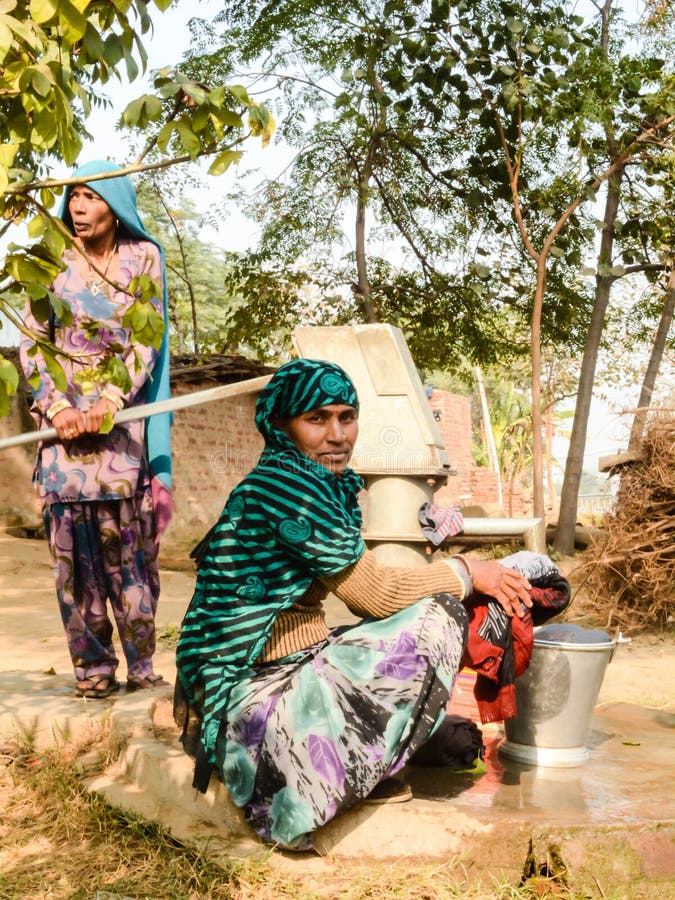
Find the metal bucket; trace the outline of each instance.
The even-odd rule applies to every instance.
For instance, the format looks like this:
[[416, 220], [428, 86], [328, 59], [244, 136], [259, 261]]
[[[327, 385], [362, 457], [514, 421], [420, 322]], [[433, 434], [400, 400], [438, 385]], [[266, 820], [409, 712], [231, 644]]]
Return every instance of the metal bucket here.
[[499, 754], [518, 762], [535, 766], [572, 767], [583, 763], [591, 756], [586, 744], [592, 715], [607, 666], [613, 655], [615, 643], [603, 630], [588, 631], [578, 626], [558, 623], [535, 630], [534, 647], [529, 669], [516, 680], [517, 716], [504, 721], [505, 739], [499, 746]]

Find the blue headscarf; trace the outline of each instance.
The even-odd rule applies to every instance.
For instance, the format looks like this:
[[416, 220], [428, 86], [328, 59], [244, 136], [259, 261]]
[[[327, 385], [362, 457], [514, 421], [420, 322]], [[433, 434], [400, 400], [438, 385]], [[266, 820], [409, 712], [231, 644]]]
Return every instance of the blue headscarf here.
[[[138, 213], [135, 190], [130, 178], [126, 175], [113, 178], [88, 182], [87, 177], [118, 171], [122, 168], [116, 163], [106, 160], [96, 160], [85, 164], [74, 171], [70, 177], [80, 179], [77, 184], [85, 184], [106, 202], [130, 237], [151, 242], [158, 248], [162, 264], [163, 282], [163, 312], [165, 328], [158, 358], [147, 384], [145, 392], [147, 403], [170, 398], [168, 318], [168, 290], [164, 252], [160, 243], [147, 232]], [[158, 478], [170, 490], [172, 485], [171, 468], [171, 415], [167, 413], [149, 417], [147, 421], [146, 434], [149, 462], [152, 475]], [[68, 205], [70, 194], [74, 185], [68, 185], [57, 215], [74, 235], [74, 228]]]

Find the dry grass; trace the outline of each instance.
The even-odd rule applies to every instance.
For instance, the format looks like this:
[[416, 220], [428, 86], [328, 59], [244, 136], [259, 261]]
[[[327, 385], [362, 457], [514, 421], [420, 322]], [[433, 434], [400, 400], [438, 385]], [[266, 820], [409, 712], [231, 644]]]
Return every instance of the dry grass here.
[[339, 866], [328, 884], [326, 878], [295, 878], [263, 859], [232, 862], [223, 867], [198, 850], [177, 842], [162, 828], [115, 809], [99, 797], [87, 792], [78, 773], [85, 762], [91, 772], [91, 759], [102, 758], [102, 735], [92, 735], [88, 744], [68, 745], [39, 755], [23, 739], [5, 745], [0, 751], [0, 892], [1, 900], [214, 900], [416, 900], [514, 900], [537, 897], [587, 898], [587, 893], [576, 894], [560, 884], [540, 878], [521, 888], [491, 880], [488, 885], [471, 882], [458, 859], [443, 864], [406, 860], [394, 864]]
[[66, 745], [39, 755], [21, 741], [5, 746], [0, 771], [0, 797], [3, 814], [0, 826], [0, 899], [35, 900], [66, 898], [73, 900], [140, 898], [187, 900], [204, 897], [227, 900], [246, 900], [253, 897], [303, 897], [301, 893], [287, 894], [256, 889], [256, 882], [262, 884], [267, 876], [261, 864], [247, 866], [246, 876], [240, 880], [237, 865], [226, 871], [201, 854], [173, 840], [163, 829], [113, 808], [99, 797], [87, 792], [77, 772], [83, 759], [91, 759], [101, 748], [100, 735], [90, 744]]
[[586, 553], [583, 564], [573, 573], [574, 582], [583, 590], [583, 603], [576, 603], [576, 610], [600, 621], [604, 627], [615, 627], [627, 634], [650, 630], [665, 631], [673, 628], [673, 606], [675, 599], [675, 415], [671, 414], [652, 420], [644, 439], [640, 461], [629, 465], [622, 471], [620, 489], [614, 513], [604, 519], [602, 540], [595, 542]]

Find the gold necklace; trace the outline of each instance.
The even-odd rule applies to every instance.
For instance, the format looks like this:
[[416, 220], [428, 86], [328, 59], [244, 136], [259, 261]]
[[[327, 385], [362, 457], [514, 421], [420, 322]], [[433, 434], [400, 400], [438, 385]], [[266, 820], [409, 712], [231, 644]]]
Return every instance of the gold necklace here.
[[98, 277], [92, 268], [91, 263], [87, 260], [89, 274], [85, 282], [86, 286], [92, 295], [97, 296], [102, 285], [106, 279], [107, 274], [113, 258], [117, 250], [117, 241], [115, 243], [103, 271], [103, 277]]

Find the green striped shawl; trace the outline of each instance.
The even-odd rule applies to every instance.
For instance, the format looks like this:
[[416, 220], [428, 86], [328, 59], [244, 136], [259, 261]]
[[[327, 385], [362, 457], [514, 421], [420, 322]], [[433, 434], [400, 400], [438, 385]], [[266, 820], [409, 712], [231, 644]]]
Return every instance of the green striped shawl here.
[[280, 368], [258, 400], [255, 423], [267, 442], [258, 464], [231, 493], [220, 519], [210, 534], [199, 568], [195, 592], [183, 622], [177, 650], [177, 673], [188, 701], [202, 720], [201, 741], [211, 762], [219, 727], [234, 683], [249, 673], [268, 639], [277, 615], [303, 596], [315, 578], [337, 574], [358, 560], [366, 548], [360, 534], [361, 514], [356, 498], [363, 482], [350, 468], [338, 477], [297, 450], [284, 433], [271, 423], [274, 413], [284, 418], [337, 402], [359, 407], [352, 383], [340, 367], [323, 361], [297, 360]]

